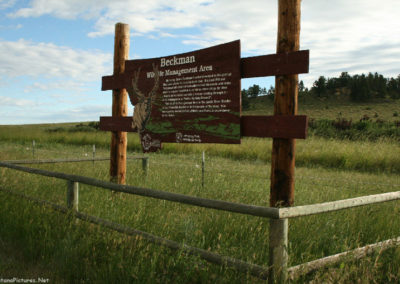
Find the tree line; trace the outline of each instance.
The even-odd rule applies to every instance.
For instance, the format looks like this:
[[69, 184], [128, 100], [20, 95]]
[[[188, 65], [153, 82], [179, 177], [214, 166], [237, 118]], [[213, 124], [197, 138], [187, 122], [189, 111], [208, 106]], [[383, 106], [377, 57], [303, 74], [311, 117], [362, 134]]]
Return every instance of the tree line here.
[[[321, 76], [315, 81], [310, 89], [304, 86], [304, 81], [299, 81], [299, 97], [303, 96], [312, 95], [319, 97], [327, 97], [338, 93], [341, 94], [347, 94], [352, 101], [365, 102], [375, 98], [380, 99], [389, 97], [393, 99], [400, 99], [400, 74], [395, 78], [386, 78], [382, 75], [377, 73], [370, 73], [367, 75], [363, 74], [359, 75], [357, 74], [352, 76], [347, 73], [349, 72], [342, 72], [339, 77], [327, 78]], [[275, 88], [271, 86], [268, 90], [257, 85], [254, 85], [242, 90], [242, 105], [244, 109], [248, 108], [250, 99], [260, 96], [267, 95], [273, 98], [275, 93]]]

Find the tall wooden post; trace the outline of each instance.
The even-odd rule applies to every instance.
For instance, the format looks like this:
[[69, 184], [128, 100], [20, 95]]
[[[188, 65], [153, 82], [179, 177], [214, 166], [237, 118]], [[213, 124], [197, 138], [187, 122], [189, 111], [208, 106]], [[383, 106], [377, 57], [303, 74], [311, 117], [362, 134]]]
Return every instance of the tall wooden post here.
[[[274, 138], [273, 143], [271, 165], [270, 206], [275, 207], [292, 206], [294, 203], [294, 182], [295, 160], [295, 139], [282, 139]], [[278, 21], [277, 54], [282, 53], [295, 51], [299, 51], [299, 45], [301, 4], [301, 0], [278, 0]], [[286, 282], [288, 255], [287, 249], [288, 245], [288, 219], [270, 219], [269, 246], [269, 263], [271, 268], [270, 272], [269, 283], [281, 283]], [[282, 75], [275, 78], [275, 90], [274, 115], [297, 115], [298, 93], [298, 75]]]
[[[116, 182], [120, 184], [125, 184], [126, 172], [126, 161], [127, 139], [127, 132], [113, 131], [111, 140], [110, 161], [110, 179], [112, 182]], [[129, 50], [129, 25], [121, 23], [117, 23], [115, 27], [114, 59], [114, 66], [113, 75], [123, 74], [125, 70], [125, 62], [128, 58]], [[113, 90], [112, 117], [126, 117], [128, 113], [127, 94], [126, 89]]]
[[[279, 206], [292, 206], [294, 202], [294, 180], [295, 158], [295, 139], [280, 139], [274, 138], [273, 143], [271, 169], [270, 206], [274, 207]], [[300, 8], [301, 0], [279, 0], [278, 15], [278, 25], [277, 54], [299, 50], [300, 18]], [[297, 115], [298, 93], [298, 75], [283, 75], [281, 76], [276, 76], [275, 83], [274, 115]]]

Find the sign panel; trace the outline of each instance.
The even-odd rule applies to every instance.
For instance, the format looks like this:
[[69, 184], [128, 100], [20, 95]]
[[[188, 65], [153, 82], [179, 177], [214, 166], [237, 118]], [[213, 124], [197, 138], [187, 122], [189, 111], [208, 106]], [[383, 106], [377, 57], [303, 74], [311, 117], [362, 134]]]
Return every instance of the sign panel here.
[[232, 42], [192, 52], [157, 58], [126, 61], [125, 74], [129, 74], [132, 79], [127, 89], [131, 103], [135, 106], [132, 127], [139, 132], [144, 152], [156, 151], [161, 148], [161, 142], [190, 143], [229, 143], [236, 144], [240, 143], [240, 113], [241, 107], [240, 84], [240, 41]]

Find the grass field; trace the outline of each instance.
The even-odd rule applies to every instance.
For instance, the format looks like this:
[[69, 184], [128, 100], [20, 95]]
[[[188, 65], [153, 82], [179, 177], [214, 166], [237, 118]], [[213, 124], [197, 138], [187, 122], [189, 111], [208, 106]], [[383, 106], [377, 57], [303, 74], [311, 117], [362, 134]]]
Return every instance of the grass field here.
[[[3, 202], [1, 218], [1, 234], [3, 242], [19, 248], [28, 267], [39, 260], [43, 267], [37, 269], [44, 273], [50, 270], [52, 279], [63, 279], [68, 282], [80, 279], [119, 279], [123, 281], [152, 279], [156, 282], [174, 281], [227, 282], [258, 282], [254, 278], [226, 269], [221, 269], [192, 257], [188, 259], [178, 253], [82, 223], [77, 224], [56, 213], [0, 193]], [[115, 196], [104, 190], [83, 186], [80, 190], [80, 211], [114, 221], [167, 238], [259, 264], [268, 264], [268, 220], [197, 208], [133, 196]], [[175, 154], [150, 154], [150, 168], [147, 178], [143, 178], [140, 162], [128, 160], [128, 184], [204, 197], [267, 206], [269, 197], [268, 188], [269, 165], [260, 159], [256, 161], [244, 160], [239, 161], [223, 157], [207, 156], [205, 188], [201, 188], [200, 154]], [[295, 219], [290, 221], [290, 264], [293, 265], [367, 244], [397, 236], [399, 207], [396, 202], [372, 206], [323, 215]], [[316, 165], [296, 168], [296, 205], [307, 204], [399, 190], [400, 186], [399, 175], [383, 169], [376, 173], [360, 170], [346, 171]], [[65, 205], [65, 182], [1, 169], [1, 183], [11, 189]], [[352, 262], [344, 264], [335, 270], [338, 277], [348, 277], [349, 282], [368, 271], [370, 279], [383, 278], [381, 268], [388, 269], [397, 280], [399, 265], [388, 260], [396, 256], [399, 252], [395, 249], [361, 261], [364, 265], [359, 271]], [[45, 169], [94, 177], [107, 180], [108, 162], [88, 162], [77, 164], [40, 165]], [[70, 146], [52, 143], [36, 148], [36, 155], [41, 158], [84, 157], [91, 154], [91, 146]], [[32, 151], [27, 145], [4, 142], [0, 144], [2, 156], [8, 159], [31, 159]], [[310, 278], [331, 277], [332, 272], [328, 270], [325, 274], [320, 272]], [[97, 156], [107, 156], [107, 149], [101, 148], [97, 150]], [[371, 271], [369, 265], [377, 260], [376, 269]], [[79, 247], [73, 246], [79, 239]], [[1, 275], [10, 270], [4, 268]], [[66, 267], [71, 270], [67, 274]]]
[[[262, 281], [245, 274], [204, 262], [198, 258], [153, 245], [139, 238], [128, 237], [97, 226], [87, 224], [0, 192], [0, 278], [49, 278], [51, 282], [170, 283], [257, 283]], [[83, 185], [80, 189], [79, 210], [169, 239], [261, 265], [268, 264], [268, 219], [205, 209], [142, 197], [114, 194], [108, 191]], [[127, 184], [203, 197], [264, 206], [268, 206], [271, 144], [271, 139], [244, 138], [241, 145], [181, 145], [167, 144], [161, 153], [149, 154], [150, 165], [147, 177], [143, 176], [140, 160], [128, 160]], [[328, 139], [312, 135], [307, 140], [297, 140], [295, 205], [303, 205], [400, 190], [400, 145], [396, 139], [384, 138], [373, 141]], [[399, 236], [400, 210], [399, 201], [313, 216], [291, 219], [289, 223], [289, 265], [294, 265], [368, 244]], [[32, 159], [32, 140], [36, 140], [35, 159], [92, 157], [92, 145], [96, 144], [96, 157], [109, 156], [109, 133], [95, 132], [48, 132], [49, 128], [74, 127], [74, 125], [53, 125], [0, 126], [0, 160]], [[293, 282], [300, 283], [312, 281], [319, 283], [357, 282], [394, 283], [400, 281], [400, 248], [381, 251], [361, 260], [344, 262], [302, 277]], [[0, 186], [65, 206], [66, 181], [32, 175], [0, 168]], [[108, 162], [47, 164], [33, 166], [44, 169], [87, 176], [108, 181]], [[140, 155], [138, 137], [129, 133], [129, 156]], [[206, 151], [205, 187], [201, 187], [201, 152]]]
[[[296, 166], [317, 167], [370, 172], [377, 172], [400, 173], [400, 156], [393, 153], [400, 153], [400, 144], [396, 139], [384, 138], [374, 141], [326, 139], [318, 136], [312, 136], [304, 140], [297, 140]], [[92, 145], [96, 145], [97, 149], [109, 149], [110, 134], [106, 132], [47, 132], [45, 130], [55, 126], [47, 125], [25, 125], [21, 126], [0, 126], [0, 141], [12, 142], [22, 146], [26, 149], [26, 155], [32, 155], [32, 143], [34, 139], [37, 152], [51, 144], [58, 145], [59, 149], [54, 152], [61, 152], [65, 144], [70, 145], [85, 146], [88, 155], [92, 156]], [[242, 145], [186, 144], [164, 144], [163, 149], [163, 154], [199, 154], [205, 151], [208, 156], [222, 157], [240, 161], [244, 160], [270, 162], [270, 156], [272, 144], [272, 139], [248, 138], [242, 138]], [[138, 135], [134, 133], [128, 133], [128, 151], [141, 151]], [[3, 153], [3, 159], [8, 159], [7, 153]], [[69, 153], [65, 152], [67, 158]]]

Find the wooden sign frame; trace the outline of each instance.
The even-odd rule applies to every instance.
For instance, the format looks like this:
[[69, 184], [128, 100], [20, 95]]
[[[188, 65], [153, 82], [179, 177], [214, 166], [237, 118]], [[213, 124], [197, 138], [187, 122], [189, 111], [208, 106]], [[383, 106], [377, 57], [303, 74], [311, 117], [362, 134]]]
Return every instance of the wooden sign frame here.
[[[309, 50], [304, 50], [300, 51], [288, 52], [260, 56], [240, 58], [240, 78], [246, 78], [274, 76], [308, 73], [309, 69]], [[307, 117], [303, 115], [274, 115], [272, 116], [240, 116], [240, 128], [241, 137], [265, 137], [291, 139], [289, 138], [305, 139], [307, 136], [307, 125], [308, 127]], [[102, 77], [102, 91], [109, 90], [123, 89], [130, 85], [132, 78], [132, 66], [134, 65], [132, 60], [125, 60], [126, 69], [125, 73]], [[138, 129], [132, 129], [132, 117], [100, 117], [100, 129], [106, 131], [136, 132]]]

